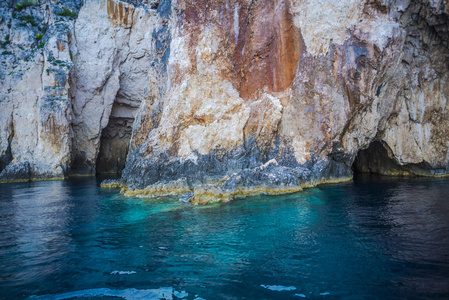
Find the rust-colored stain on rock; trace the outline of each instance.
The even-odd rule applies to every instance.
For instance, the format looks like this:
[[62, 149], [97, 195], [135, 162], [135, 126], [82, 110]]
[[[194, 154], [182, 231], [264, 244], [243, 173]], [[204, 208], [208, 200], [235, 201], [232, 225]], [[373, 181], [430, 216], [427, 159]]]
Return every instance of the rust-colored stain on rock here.
[[58, 40], [56, 43], [58, 51], [60, 52], [64, 52], [65, 50], [65, 45], [63, 41]]
[[[255, 100], [263, 91], [274, 92], [282, 92], [291, 86], [297, 71], [298, 62], [305, 48], [300, 29], [294, 26], [293, 17], [289, 10], [289, 1], [281, 0], [263, 0], [251, 3], [232, 0], [226, 2], [217, 0], [207, 1], [201, 1], [183, 0], [182, 26], [190, 36], [189, 43], [190, 57], [195, 57], [194, 52], [196, 48], [202, 28], [218, 23], [221, 30], [221, 46], [220, 57], [215, 58], [229, 67], [230, 73], [221, 75], [231, 80], [240, 93], [241, 98]], [[195, 61], [191, 72], [196, 72]]]
[[67, 129], [65, 127], [60, 125], [58, 121], [54, 115], [47, 115], [42, 121], [41, 135], [42, 139], [46, 141], [56, 149], [61, 149], [62, 147], [62, 143], [61, 136], [63, 136], [63, 132]]
[[236, 68], [241, 77], [240, 89], [241, 97], [245, 99], [253, 97], [266, 86], [269, 92], [282, 92], [290, 87], [296, 74], [297, 66], [299, 60], [304, 49], [304, 44], [299, 28], [296, 28], [293, 23], [293, 18], [289, 11], [289, 1], [280, 1], [265, 0], [256, 2], [249, 8], [241, 7], [240, 25], [242, 24], [235, 54]]
[[107, 8], [108, 18], [112, 24], [116, 26], [120, 26], [126, 28], [130, 28], [132, 24], [132, 19], [134, 8], [132, 5], [122, 2], [117, 2], [113, 0], [107, 0]]

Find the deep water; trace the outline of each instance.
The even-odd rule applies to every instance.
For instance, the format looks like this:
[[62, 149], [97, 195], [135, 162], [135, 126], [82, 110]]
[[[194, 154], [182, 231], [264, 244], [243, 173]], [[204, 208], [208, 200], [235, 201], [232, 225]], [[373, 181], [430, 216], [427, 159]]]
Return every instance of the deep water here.
[[350, 183], [322, 186], [291, 195], [271, 197], [263, 196], [210, 206], [196, 207], [172, 199], [146, 200], [121, 197], [116, 190], [103, 190], [99, 188], [100, 179], [86, 178], [68, 180], [10, 184], [0, 184], [0, 299], [79, 299], [84, 296], [93, 299], [298, 299], [304, 298], [327, 299], [449, 299], [449, 179], [404, 179], [360, 178]]

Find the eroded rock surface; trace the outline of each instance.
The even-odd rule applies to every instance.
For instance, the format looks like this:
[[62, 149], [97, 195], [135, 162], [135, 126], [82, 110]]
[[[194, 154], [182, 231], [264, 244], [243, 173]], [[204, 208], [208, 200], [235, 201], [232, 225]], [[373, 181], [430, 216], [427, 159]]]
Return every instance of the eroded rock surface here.
[[[56, 13], [62, 13], [62, 7], [55, 5], [50, 7], [46, 1], [34, 2], [27, 6], [17, 8], [20, 2], [6, 1], [0, 7], [0, 28], [2, 44], [0, 63], [0, 127], [0, 180], [25, 180], [31, 178], [45, 178], [64, 177], [70, 167], [71, 145], [71, 126], [72, 106], [68, 91], [70, 85], [69, 74], [72, 64], [69, 51], [72, 36], [73, 20], [66, 16], [61, 16]], [[75, 10], [81, 5], [79, 1], [71, 1], [67, 7]]]
[[[151, 28], [157, 25], [156, 12], [142, 3], [135, 5], [119, 1], [62, 1], [55, 3], [47, 0], [33, 1], [14, 1], [2, 2], [0, 27], [2, 34], [1, 100], [0, 161], [0, 180], [27, 179], [22, 176], [18, 179], [7, 166], [27, 162], [30, 166], [30, 178], [51, 178], [82, 174], [96, 174], [96, 161], [102, 147], [101, 161], [108, 165], [100, 170], [104, 172], [119, 172], [123, 169], [135, 115], [146, 93], [154, 44]], [[105, 141], [101, 146], [102, 136]]]
[[168, 29], [170, 36], [170, 55], [166, 69], [161, 69], [156, 77], [167, 78], [168, 84], [158, 85], [158, 94], [144, 105], [134, 129], [133, 146], [122, 179], [130, 190], [143, 189], [142, 193], [163, 193], [165, 183], [167, 195], [173, 191], [173, 182], [178, 182], [182, 193], [189, 189], [193, 195], [191, 202], [202, 203], [215, 199], [231, 199], [240, 195], [288, 191], [319, 182], [350, 178], [356, 154], [375, 141], [391, 150], [389, 155], [396, 166], [414, 166], [407, 169], [409, 175], [448, 174], [448, 147], [449, 137], [446, 133], [448, 84], [447, 13], [444, 1], [320, 1], [199, 1], [173, 0]]
[[[283, 0], [171, 0], [129, 1], [111, 0], [73, 1], [59, 5], [43, 0], [18, 12], [11, 1], [2, 4], [0, 31], [8, 40], [2, 47], [13, 54], [2, 55], [1, 86], [0, 170], [6, 179], [14, 178], [11, 164], [28, 163], [31, 177], [49, 177], [100, 172], [119, 172], [127, 162], [120, 181], [130, 195], [187, 194], [193, 203], [204, 203], [215, 200], [229, 200], [243, 195], [290, 192], [322, 182], [349, 179], [354, 170], [393, 175], [444, 175], [449, 173], [449, 117], [447, 112], [449, 92], [448, 0], [369, 0], [315, 1]], [[49, 28], [42, 37], [43, 49], [35, 37], [40, 25], [19, 26], [25, 12], [32, 15]], [[70, 17], [57, 15], [64, 8], [71, 9], [76, 14]], [[29, 54], [29, 61], [18, 60]]]

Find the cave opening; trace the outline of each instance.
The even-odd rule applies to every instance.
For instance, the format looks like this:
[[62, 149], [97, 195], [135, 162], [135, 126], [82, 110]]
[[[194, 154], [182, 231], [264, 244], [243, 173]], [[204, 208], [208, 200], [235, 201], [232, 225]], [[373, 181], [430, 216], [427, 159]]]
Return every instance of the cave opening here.
[[122, 103], [115, 102], [113, 106], [108, 125], [103, 129], [101, 134], [99, 151], [96, 162], [96, 174], [115, 174], [120, 175], [125, 166], [126, 158], [128, 153], [130, 140], [132, 133], [132, 128], [134, 121], [134, 107], [128, 107]]
[[386, 143], [379, 141], [373, 141], [367, 148], [358, 152], [352, 165], [352, 171], [355, 176], [363, 174], [390, 175], [409, 175], [408, 169], [398, 164], [394, 158], [392, 151]]
[[352, 165], [352, 170], [355, 177], [362, 174], [369, 174], [391, 176], [424, 176], [445, 174], [445, 168], [434, 168], [427, 162], [423, 160], [422, 162], [418, 163], [401, 164], [396, 158], [392, 150], [388, 145], [388, 144], [382, 141], [373, 141], [367, 148], [358, 152]]
[[8, 147], [4, 153], [0, 154], [0, 173], [4, 170], [9, 163], [13, 160], [13, 157], [11, 149], [11, 142], [9, 141]]

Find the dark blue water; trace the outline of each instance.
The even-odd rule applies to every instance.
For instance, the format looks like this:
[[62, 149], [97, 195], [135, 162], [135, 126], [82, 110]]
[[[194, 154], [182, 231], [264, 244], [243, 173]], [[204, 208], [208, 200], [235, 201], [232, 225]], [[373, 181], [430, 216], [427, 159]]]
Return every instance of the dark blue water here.
[[91, 178], [0, 185], [0, 299], [79, 299], [83, 297], [98, 299], [298, 299], [304, 298], [327, 299], [449, 299], [449, 179], [382, 180], [366, 179], [344, 184], [321, 186], [292, 195], [272, 197], [258, 197], [212, 206], [196, 207], [171, 199], [148, 200], [125, 198], [113, 190], [100, 190], [98, 180]]

